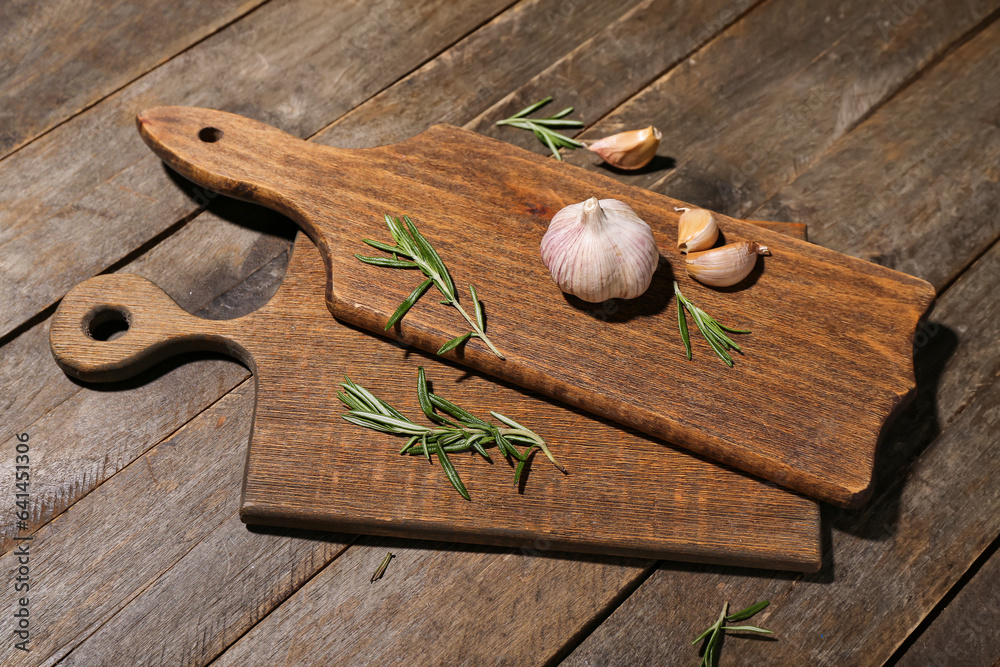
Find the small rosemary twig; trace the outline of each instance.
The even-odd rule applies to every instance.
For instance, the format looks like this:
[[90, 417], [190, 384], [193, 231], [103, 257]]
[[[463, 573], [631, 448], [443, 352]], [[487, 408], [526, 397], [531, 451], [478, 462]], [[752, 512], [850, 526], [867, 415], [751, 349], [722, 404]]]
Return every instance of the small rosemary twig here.
[[682, 340], [685, 346], [687, 359], [692, 359], [692, 351], [685, 313], [685, 309], [690, 313], [695, 322], [697, 327], [716, 354], [731, 368], [734, 364], [733, 359], [727, 350], [731, 349], [742, 353], [741, 348], [724, 333], [745, 334], [752, 333], [748, 330], [733, 329], [723, 325], [703, 311], [682, 295], [675, 280], [673, 286], [678, 302], [678, 324]]
[[716, 664], [718, 651], [721, 644], [723, 634], [727, 631], [740, 632], [754, 632], [764, 634], [773, 634], [772, 631], [753, 626], [729, 626], [724, 623], [740, 621], [750, 618], [768, 606], [770, 601], [764, 600], [734, 614], [728, 615], [728, 601], [724, 604], [722, 612], [716, 622], [693, 640], [692, 646], [707, 638], [701, 662], [699, 667], [712, 667]]
[[372, 584], [382, 578], [391, 560], [395, 556], [389, 551], [378, 567], [378, 568], [372, 576], [369, 582]]
[[501, 126], [505, 125], [532, 131], [539, 140], [548, 147], [557, 160], [562, 160], [559, 149], [563, 147], [571, 149], [583, 147], [583, 143], [559, 133], [549, 128], [558, 127], [577, 128], [585, 126], [582, 121], [563, 119], [573, 111], [573, 107], [569, 107], [547, 118], [526, 118], [526, 116], [552, 101], [552, 97], [550, 96], [531, 105], [509, 118], [497, 121], [496, 125]]
[[[481, 419], [429, 390], [424, 370], [421, 366], [418, 370], [417, 396], [424, 415], [438, 426], [430, 427], [415, 423], [390, 405], [346, 377], [337, 396], [351, 410], [342, 417], [353, 424], [388, 434], [407, 436], [408, 441], [399, 454], [422, 455], [430, 462], [431, 454], [435, 455], [452, 485], [465, 499], [470, 500], [468, 491], [448, 458], [448, 454], [474, 450], [487, 460], [492, 460], [484, 447], [494, 443], [504, 457], [510, 457], [517, 461], [514, 484], [518, 484], [522, 474], [534, 450], [541, 450], [560, 471], [566, 474], [566, 469], [555, 459], [544, 440], [533, 431], [500, 413], [491, 411], [490, 415], [505, 425], [500, 427]], [[521, 452], [515, 444], [525, 445], [529, 448]]]
[[[475, 320], [471, 317], [459, 303], [454, 283], [446, 267], [437, 252], [419, 231], [407, 215], [402, 220], [385, 214], [385, 220], [396, 246], [364, 238], [363, 242], [374, 248], [390, 253], [392, 257], [368, 257], [356, 253], [356, 258], [365, 263], [386, 268], [420, 269], [426, 278], [399, 306], [389, 319], [385, 327], [386, 331], [395, 325], [427, 290], [433, 284], [445, 298], [444, 303], [455, 307], [472, 327], [472, 331], [449, 340], [436, 353], [443, 354], [464, 344], [472, 337], [481, 339], [496, 356], [503, 360], [504, 356], [492, 343], [486, 335], [484, 309], [474, 287], [470, 283], [470, 292], [474, 306]], [[405, 260], [399, 256], [410, 258]]]

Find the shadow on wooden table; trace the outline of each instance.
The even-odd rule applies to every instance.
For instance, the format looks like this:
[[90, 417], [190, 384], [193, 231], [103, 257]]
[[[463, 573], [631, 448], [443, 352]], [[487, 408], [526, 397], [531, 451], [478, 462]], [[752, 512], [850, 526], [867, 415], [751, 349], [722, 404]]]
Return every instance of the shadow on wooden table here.
[[954, 331], [938, 323], [922, 321], [918, 328], [914, 343], [915, 355], [914, 359], [917, 390], [914, 398], [888, 427], [876, 454], [874, 489], [871, 502], [859, 510], [846, 510], [827, 506], [823, 506], [823, 521], [837, 529], [865, 539], [876, 540], [888, 539], [895, 533], [899, 518], [901, 497], [909, 468], [942, 431], [938, 421], [937, 396], [941, 375], [957, 347], [958, 339]]

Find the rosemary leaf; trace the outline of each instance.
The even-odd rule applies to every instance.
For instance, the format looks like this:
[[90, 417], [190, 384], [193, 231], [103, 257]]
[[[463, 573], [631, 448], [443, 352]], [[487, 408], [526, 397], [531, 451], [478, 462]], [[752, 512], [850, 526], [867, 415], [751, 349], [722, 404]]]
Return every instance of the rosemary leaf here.
[[728, 632], [742, 631], [749, 632], [753, 632], [765, 634], [773, 634], [773, 632], [769, 630], [753, 626], [726, 626], [725, 629]]
[[444, 354], [466, 343], [474, 334], [474, 332], [470, 332], [456, 337], [448, 341], [439, 348], [437, 352], [438, 356]]
[[359, 254], [355, 254], [356, 258], [365, 263], [371, 265], [389, 268], [397, 268], [408, 269], [419, 268], [419, 265], [411, 261], [388, 258], [380, 258], [364, 256]]
[[[547, 97], [527, 107], [511, 117], [515, 119], [524, 117], [552, 101], [552, 96], [547, 96]], [[572, 107], [565, 111], [568, 113], [572, 111]]]
[[490, 424], [480, 419], [471, 413], [443, 398], [432, 393], [429, 397], [434, 406], [450, 414], [461, 422], [484, 428], [489, 428]]
[[372, 247], [389, 253], [394, 254], [399, 252], [399, 248], [382, 242], [369, 239], [362, 239], [362, 242]]
[[428, 387], [425, 374], [423, 367], [418, 367], [418, 400], [424, 415], [433, 421], [458, 428], [457, 424], [435, 412], [434, 408], [430, 400]]
[[678, 307], [677, 311], [678, 315], [678, 323], [680, 334], [686, 350], [686, 358], [691, 361], [692, 357], [692, 351], [687, 323], [685, 313], [685, 308], [682, 304], [678, 303]]
[[370, 580], [370, 584], [372, 584], [383, 577], [387, 567], [394, 556], [390, 551], [384, 558]]
[[412, 291], [410, 295], [406, 297], [389, 319], [385, 326], [385, 330], [392, 328], [408, 311], [416, 302], [430, 287], [433, 283], [432, 279], [428, 278]]
[[[525, 457], [520, 460], [517, 465], [515, 471], [514, 486], [517, 487], [519, 483], [521, 476], [526, 465], [528, 460], [528, 456], [526, 454]], [[534, 450], [529, 450], [528, 455], [532, 451]]]
[[473, 301], [475, 312], [475, 317], [480, 329], [485, 330], [485, 315], [483, 306], [474, 287], [471, 283], [469, 286], [470, 293]]
[[761, 611], [769, 605], [769, 600], [763, 600], [747, 608], [726, 617], [727, 622], [734, 622], [744, 620], [752, 617]]
[[448, 478], [451, 483], [466, 500], [472, 500], [464, 484], [455, 470], [441, 445], [437, 444], [437, 453], [438, 459]]

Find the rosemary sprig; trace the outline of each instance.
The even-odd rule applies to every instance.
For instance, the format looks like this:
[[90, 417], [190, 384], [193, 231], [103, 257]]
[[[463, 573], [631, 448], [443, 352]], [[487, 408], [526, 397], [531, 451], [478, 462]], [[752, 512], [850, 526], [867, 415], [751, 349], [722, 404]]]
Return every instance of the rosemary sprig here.
[[699, 667], [714, 667], [717, 661], [719, 648], [721, 644], [723, 635], [726, 631], [741, 632], [752, 632], [764, 634], [774, 634], [769, 630], [749, 625], [739, 626], [724, 625], [727, 623], [739, 621], [751, 618], [769, 605], [769, 601], [764, 600], [733, 614], [728, 614], [728, 601], [724, 604], [722, 612], [716, 622], [693, 640], [692, 646], [707, 638]]
[[[566, 469], [555, 459], [544, 440], [533, 431], [504, 415], [494, 411], [489, 413], [504, 426], [498, 426], [480, 418], [429, 390], [424, 370], [422, 366], [418, 370], [417, 395], [423, 414], [436, 425], [431, 427], [415, 423], [390, 405], [346, 377], [337, 396], [349, 410], [342, 418], [353, 424], [388, 434], [405, 436], [409, 438], [399, 454], [422, 455], [429, 461], [434, 453], [452, 486], [467, 500], [471, 499], [465, 486], [447, 455], [473, 450], [488, 461], [493, 461], [484, 447], [494, 444], [505, 458], [516, 460], [514, 484], [518, 484], [525, 468], [534, 451], [540, 449], [561, 472], [566, 473]], [[526, 450], [520, 451], [516, 445], [528, 446]]]
[[454, 306], [472, 327], [472, 331], [449, 340], [436, 353], [443, 354], [464, 344], [473, 337], [481, 339], [496, 356], [503, 360], [504, 356], [492, 343], [486, 335], [484, 309], [474, 287], [470, 283], [470, 292], [474, 306], [475, 320], [468, 314], [459, 302], [454, 283], [446, 267], [437, 252], [419, 231], [407, 215], [401, 220], [386, 214], [384, 217], [396, 246], [368, 239], [362, 239], [365, 244], [391, 254], [392, 257], [370, 257], [355, 253], [356, 258], [365, 263], [380, 267], [406, 269], [420, 269], [426, 278], [397, 308], [385, 326], [386, 331], [395, 325], [433, 284], [445, 298], [443, 304]]
[[752, 332], [748, 330], [734, 329], [723, 325], [696, 306], [681, 293], [675, 280], [673, 286], [678, 302], [678, 324], [682, 340], [685, 346], [687, 359], [691, 361], [692, 351], [685, 312], [685, 308], [694, 320], [698, 329], [715, 353], [731, 368], [734, 364], [733, 359], [728, 350], [733, 350], [742, 353], [741, 348], [727, 336], [726, 332], [737, 334], [747, 334]]
[[553, 115], [546, 118], [527, 118], [526, 116], [552, 101], [552, 97], [548, 96], [542, 100], [531, 105], [509, 118], [497, 121], [496, 125], [501, 126], [505, 125], [532, 131], [539, 140], [548, 147], [557, 160], [562, 160], [558, 148], [565, 148], [574, 149], [583, 147], [583, 143], [550, 129], [559, 127], [574, 128], [584, 127], [584, 122], [563, 118], [572, 112], [574, 107], [568, 107]]

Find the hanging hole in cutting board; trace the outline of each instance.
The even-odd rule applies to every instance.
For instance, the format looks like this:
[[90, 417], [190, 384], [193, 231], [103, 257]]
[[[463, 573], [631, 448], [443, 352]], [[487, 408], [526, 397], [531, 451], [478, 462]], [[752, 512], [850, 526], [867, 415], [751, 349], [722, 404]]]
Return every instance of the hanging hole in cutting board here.
[[198, 135], [200, 140], [206, 143], [213, 143], [219, 141], [223, 135], [223, 131], [214, 127], [205, 127], [199, 131]]
[[91, 339], [101, 342], [106, 342], [114, 340], [125, 334], [130, 327], [127, 312], [122, 309], [104, 306], [100, 306], [89, 314], [83, 328]]

